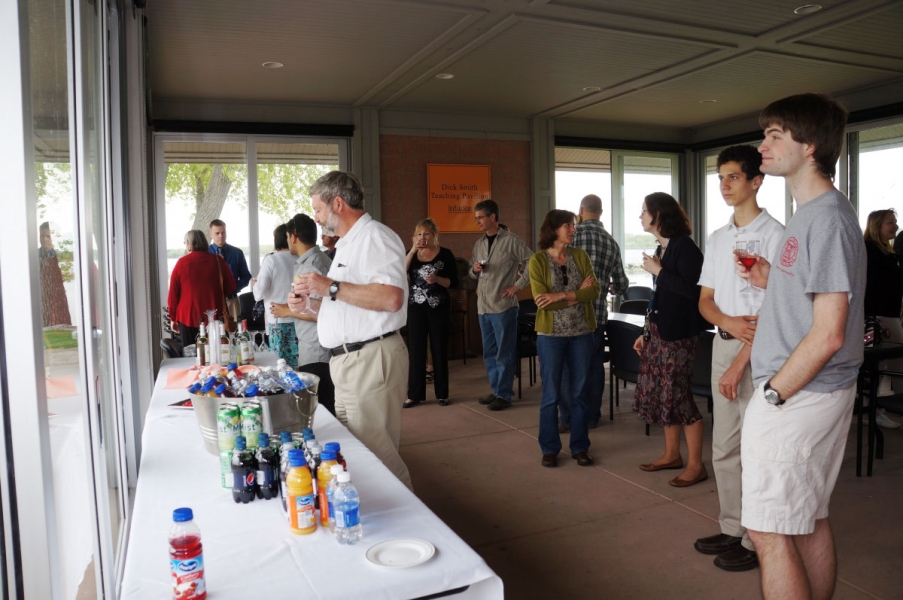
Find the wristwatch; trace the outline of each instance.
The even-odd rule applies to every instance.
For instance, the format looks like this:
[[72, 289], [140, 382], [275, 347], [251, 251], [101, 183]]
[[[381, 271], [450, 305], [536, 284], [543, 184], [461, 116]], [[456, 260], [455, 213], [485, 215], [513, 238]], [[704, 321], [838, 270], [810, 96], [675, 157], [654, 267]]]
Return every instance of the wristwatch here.
[[784, 405], [785, 401], [776, 390], [771, 387], [770, 380], [764, 385], [764, 394], [766, 401], [770, 404], [774, 406], [779, 406]]
[[334, 301], [336, 300], [336, 296], [339, 291], [340, 283], [342, 282], [337, 281], [333, 281], [329, 287], [328, 290], [331, 300]]

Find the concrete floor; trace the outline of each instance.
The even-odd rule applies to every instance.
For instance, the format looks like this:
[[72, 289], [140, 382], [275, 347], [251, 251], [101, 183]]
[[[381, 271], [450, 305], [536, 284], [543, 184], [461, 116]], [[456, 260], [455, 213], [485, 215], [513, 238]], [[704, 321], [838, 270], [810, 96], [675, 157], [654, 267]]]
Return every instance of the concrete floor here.
[[[481, 359], [451, 362], [451, 406], [439, 407], [428, 388], [428, 402], [403, 411], [402, 455], [410, 470], [417, 495], [486, 560], [504, 582], [507, 599], [586, 598], [737, 598], [760, 598], [759, 570], [730, 574], [713, 566], [713, 558], [694, 551], [694, 539], [718, 533], [718, 500], [711, 462], [711, 419], [701, 398], [698, 406], [705, 416], [706, 439], [704, 457], [710, 479], [687, 489], [676, 489], [666, 483], [680, 471], [642, 472], [637, 465], [657, 459], [664, 447], [662, 428], [652, 427], [650, 438], [644, 435], [644, 425], [631, 410], [633, 388], [621, 389], [621, 402], [612, 421], [608, 420], [608, 392], [606, 388], [602, 424], [590, 433], [595, 466], [581, 469], [568, 455], [566, 433], [558, 469], [541, 468], [537, 434], [541, 385], [528, 386], [525, 360], [523, 398], [503, 412], [490, 412], [475, 399], [490, 392]], [[831, 521], [836, 539], [840, 576], [835, 599], [903, 598], [903, 526], [895, 508], [903, 504], [903, 429], [885, 430], [885, 460], [876, 461], [873, 478], [855, 476], [855, 429], [851, 429], [846, 454], [831, 506]]]

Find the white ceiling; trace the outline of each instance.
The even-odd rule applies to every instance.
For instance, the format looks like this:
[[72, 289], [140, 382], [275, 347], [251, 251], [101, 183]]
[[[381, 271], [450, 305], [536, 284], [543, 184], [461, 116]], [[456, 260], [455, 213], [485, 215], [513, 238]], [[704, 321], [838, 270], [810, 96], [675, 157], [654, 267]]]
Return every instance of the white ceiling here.
[[[899, 0], [817, 0], [825, 9], [805, 17], [792, 11], [808, 0], [254, 0], [149, 0], [147, 5], [150, 82], [154, 101], [266, 102], [347, 108], [358, 107], [523, 118], [539, 117], [592, 122], [625, 123], [691, 130], [755, 113], [770, 101], [795, 93], [814, 91], [854, 98], [861, 92], [871, 107], [903, 101], [901, 96], [874, 94], [874, 88], [903, 81], [903, 3]], [[261, 68], [264, 61], [284, 62], [284, 68], [273, 70]], [[454, 73], [451, 80], [436, 80], [437, 73]]]

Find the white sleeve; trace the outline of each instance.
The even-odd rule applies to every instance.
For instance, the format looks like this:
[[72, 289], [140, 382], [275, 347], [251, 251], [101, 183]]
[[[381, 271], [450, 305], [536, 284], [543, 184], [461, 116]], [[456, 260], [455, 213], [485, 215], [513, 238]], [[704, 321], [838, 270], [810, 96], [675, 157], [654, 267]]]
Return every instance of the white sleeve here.
[[252, 290], [255, 300], [258, 301], [262, 300], [269, 295], [272, 278], [272, 267], [276, 260], [266, 260], [266, 256], [261, 265], [256, 284], [253, 286]]

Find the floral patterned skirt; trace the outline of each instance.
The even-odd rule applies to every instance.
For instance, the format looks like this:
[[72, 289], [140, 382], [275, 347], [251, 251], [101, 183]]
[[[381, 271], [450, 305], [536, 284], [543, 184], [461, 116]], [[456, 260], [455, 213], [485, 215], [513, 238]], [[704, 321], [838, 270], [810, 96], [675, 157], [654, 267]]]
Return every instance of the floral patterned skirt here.
[[648, 423], [666, 426], [675, 425], [690, 425], [702, 419], [691, 392], [691, 379], [697, 341], [696, 336], [675, 341], [666, 341], [661, 338], [656, 323], [650, 323], [651, 339], [644, 344], [640, 361], [640, 372], [636, 388], [633, 410]]
[[283, 358], [290, 367], [298, 367], [298, 343], [295, 331], [295, 325], [292, 323], [272, 323], [268, 325], [269, 346], [272, 351], [276, 353], [279, 358]]

